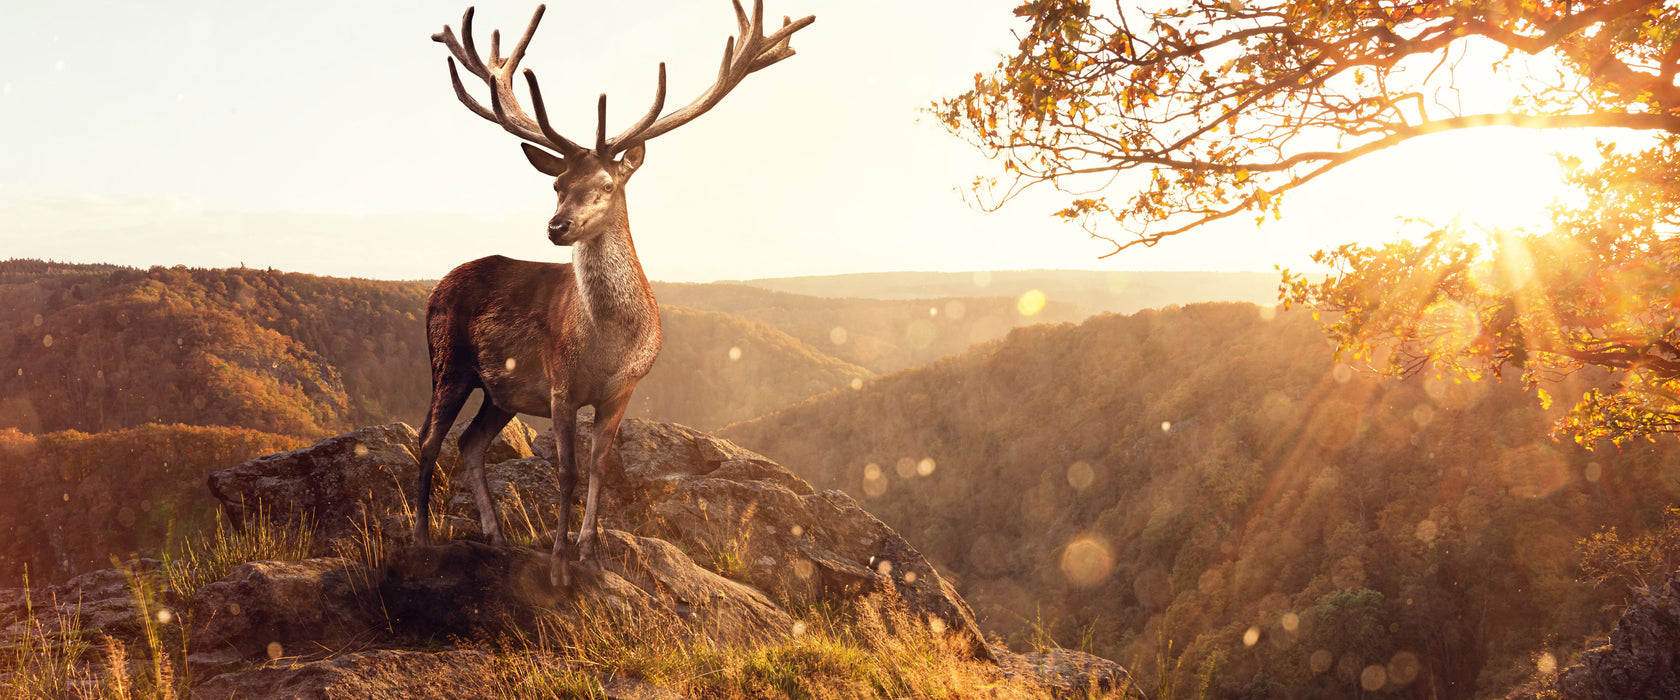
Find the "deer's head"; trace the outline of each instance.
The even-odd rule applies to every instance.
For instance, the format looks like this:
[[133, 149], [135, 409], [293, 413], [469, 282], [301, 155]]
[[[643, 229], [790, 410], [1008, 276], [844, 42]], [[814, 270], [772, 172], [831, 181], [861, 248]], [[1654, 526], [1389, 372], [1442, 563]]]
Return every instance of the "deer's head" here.
[[567, 246], [592, 239], [611, 228], [625, 224], [627, 207], [625, 193], [626, 185], [645, 157], [645, 144], [638, 142], [626, 150], [616, 161], [610, 151], [605, 156], [597, 151], [582, 149], [566, 156], [557, 156], [528, 143], [521, 144], [527, 159], [538, 170], [555, 178], [554, 187], [557, 197], [556, 210], [547, 227], [548, 239], [556, 245]]
[[[568, 245], [592, 239], [625, 218], [625, 186], [645, 156], [645, 142], [689, 122], [713, 107], [749, 74], [795, 54], [789, 44], [792, 34], [815, 21], [811, 16], [794, 22], [785, 17], [782, 27], [768, 36], [764, 35], [762, 0], [755, 0], [750, 19], [738, 0], [733, 1], [741, 39], [728, 38], [716, 83], [686, 107], [661, 117], [666, 91], [666, 65], [659, 63], [657, 90], [652, 109], [617, 137], [606, 138], [606, 95], [600, 95], [595, 148], [585, 148], [561, 136], [549, 123], [536, 77], [528, 68], [524, 72], [536, 118], [525, 115], [513, 91], [513, 76], [546, 8], [539, 6], [514, 49], [505, 59], [499, 55], [499, 33], [493, 32], [488, 62], [475, 49], [471, 26], [474, 9], [469, 7], [462, 19], [462, 41], [458, 41], [449, 26], [431, 37], [450, 49], [449, 70], [458, 99], [473, 112], [523, 139], [527, 159], [539, 170], [554, 177], [559, 204], [548, 226], [548, 238], [557, 245]], [[484, 107], [466, 91], [457, 72], [456, 59], [490, 87], [490, 108]]]
[[554, 188], [558, 198], [556, 210], [547, 227], [549, 240], [556, 245], [567, 246], [596, 237], [611, 225], [622, 223], [627, 206], [624, 190], [631, 176], [641, 164], [645, 155], [645, 145], [634, 145], [618, 161], [589, 152], [573, 158], [557, 157], [529, 144], [522, 144], [527, 158], [538, 170], [555, 177]]

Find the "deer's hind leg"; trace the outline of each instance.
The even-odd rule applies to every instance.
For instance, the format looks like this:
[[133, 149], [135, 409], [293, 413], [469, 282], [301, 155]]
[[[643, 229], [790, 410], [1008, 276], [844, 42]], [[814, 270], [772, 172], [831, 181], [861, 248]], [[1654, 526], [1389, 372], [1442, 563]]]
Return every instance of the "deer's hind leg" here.
[[424, 546], [431, 545], [430, 520], [430, 505], [433, 473], [439, 452], [449, 430], [476, 384], [465, 380], [453, 381], [446, 377], [435, 377], [431, 401], [420, 433], [421, 451], [419, 456], [418, 489], [415, 503], [414, 544]]
[[485, 474], [484, 463], [486, 452], [493, 439], [509, 422], [515, 414], [497, 406], [486, 396], [484, 403], [472, 422], [460, 437], [459, 447], [467, 479], [472, 488], [481, 524], [481, 532], [496, 546], [504, 545], [504, 536], [499, 525], [494, 502], [490, 494]]

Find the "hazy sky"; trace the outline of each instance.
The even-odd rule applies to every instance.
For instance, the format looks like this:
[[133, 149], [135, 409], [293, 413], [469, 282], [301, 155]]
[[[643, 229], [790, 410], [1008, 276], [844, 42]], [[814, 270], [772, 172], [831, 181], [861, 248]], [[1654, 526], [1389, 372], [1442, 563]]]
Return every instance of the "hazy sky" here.
[[[428, 39], [446, 23], [459, 27], [461, 2], [370, 0], [339, 2], [71, 2], [8, 5], [6, 42], [0, 42], [0, 256], [136, 265], [248, 266], [374, 278], [437, 278], [460, 262], [490, 254], [559, 261], [569, 254], [547, 243], [543, 227], [554, 206], [550, 180], [527, 166], [514, 138], [460, 106], [449, 87], [443, 46]], [[917, 112], [933, 99], [958, 94], [1014, 42], [1016, 0], [768, 0], [766, 15], [818, 16], [794, 41], [798, 55], [750, 77], [711, 113], [650, 143], [648, 158], [628, 190], [634, 236], [650, 278], [693, 281], [889, 270], [1068, 268], [1128, 270], [1270, 270], [1273, 264], [1301, 268], [1311, 251], [1351, 240], [1392, 239], [1401, 214], [1514, 223], [1536, 219], [1555, 191], [1556, 167], [1548, 151], [1590, 139], [1496, 129], [1429, 139], [1358, 161], [1293, 196], [1282, 220], [1256, 229], [1251, 219], [1228, 222], [1149, 249], [1098, 260], [1110, 248], [1047, 214], [1065, 204], [1060, 196], [1027, 197], [994, 215], [968, 209], [956, 190], [996, 166]], [[609, 93], [609, 129], [615, 134], [648, 107], [659, 60], [669, 64], [669, 109], [688, 103], [709, 84], [734, 21], [728, 0], [552, 2], [523, 64], [536, 70], [560, 130], [579, 142], [593, 138], [595, 95]], [[518, 36], [536, 3], [481, 2], [475, 23], [483, 48], [493, 27]]]

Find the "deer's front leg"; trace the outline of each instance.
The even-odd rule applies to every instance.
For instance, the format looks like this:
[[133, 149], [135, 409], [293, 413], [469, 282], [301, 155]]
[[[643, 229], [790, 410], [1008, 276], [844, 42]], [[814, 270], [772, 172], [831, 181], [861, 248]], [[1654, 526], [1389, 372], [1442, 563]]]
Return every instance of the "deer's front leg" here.
[[595, 550], [598, 537], [597, 519], [600, 489], [605, 477], [609, 456], [615, 452], [618, 427], [629, 403], [630, 391], [625, 391], [620, 395], [597, 404], [591, 444], [590, 475], [586, 505], [578, 539], [581, 561], [593, 567], [595, 563]]
[[566, 405], [563, 397], [557, 395], [551, 404], [552, 428], [556, 454], [555, 473], [559, 504], [558, 517], [550, 574], [551, 584], [558, 586], [570, 586], [569, 564], [576, 559], [576, 552], [568, 536], [572, 500], [577, 480], [575, 453], [577, 423], [575, 409]]

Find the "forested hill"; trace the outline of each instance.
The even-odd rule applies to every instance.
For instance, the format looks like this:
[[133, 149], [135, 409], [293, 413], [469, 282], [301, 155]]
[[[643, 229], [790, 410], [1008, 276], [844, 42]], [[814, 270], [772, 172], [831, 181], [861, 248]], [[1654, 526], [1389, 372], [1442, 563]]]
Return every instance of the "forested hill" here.
[[830, 298], [863, 298], [901, 300], [952, 297], [1017, 297], [1035, 289], [1052, 301], [1072, 304], [1088, 310], [1130, 313], [1144, 309], [1211, 301], [1241, 301], [1269, 305], [1277, 299], [1278, 274], [1253, 272], [1075, 270], [1042, 269], [969, 272], [881, 272], [747, 280], [738, 284], [770, 290]]
[[883, 375], [963, 351], [974, 343], [1001, 337], [1014, 327], [1041, 323], [1078, 322], [1092, 313], [1070, 302], [1048, 299], [1030, 314], [1023, 314], [1018, 294], [994, 297], [973, 296], [973, 289], [952, 290], [969, 293], [937, 297], [904, 299], [833, 298], [775, 291], [748, 285], [721, 283], [654, 283], [655, 291], [662, 303], [726, 313], [774, 327], [827, 354]]
[[1561, 405], [1544, 412], [1516, 383], [1459, 385], [1426, 379], [1385, 383], [1335, 365], [1318, 325], [1306, 313], [1275, 313], [1246, 304], [1201, 304], [1166, 310], [1094, 317], [1081, 325], [1025, 327], [954, 358], [871, 381], [861, 391], [830, 394], [727, 430], [724, 435], [794, 468], [817, 486], [844, 488], [951, 572], [988, 627], [1023, 637], [1044, 631], [1145, 672], [1172, 667], [1182, 688], [1211, 677], [1218, 696], [1307, 688], [1327, 697], [1352, 697], [1370, 664], [1410, 675], [1407, 687], [1449, 698], [1499, 691], [1533, 672], [1540, 653], [1562, 661], [1611, 621], [1603, 606], [1620, 600], [1618, 589], [1578, 583], [1578, 540], [1608, 525], [1643, 532], [1658, 524], [1663, 505], [1680, 501], [1680, 456], [1670, 444], [1589, 451], [1546, 437]]
[[151, 422], [241, 426], [274, 433], [317, 435], [355, 423], [380, 422], [396, 417], [412, 421], [428, 396], [422, 318], [428, 286], [417, 282], [376, 282], [251, 269], [125, 268], [12, 260], [0, 264], [0, 352], [0, 424], [34, 432], [74, 429], [96, 432]]
[[[422, 420], [431, 390], [423, 318], [430, 283], [335, 278], [258, 269], [133, 268], [12, 260], [0, 262], [0, 425], [36, 434], [69, 429], [95, 433], [150, 423], [237, 426], [278, 434], [317, 436], [357, 425]], [[974, 341], [999, 337], [1016, 324], [1084, 317], [1077, 307], [1052, 301], [1032, 314], [1021, 314], [1013, 298], [942, 299], [937, 303], [823, 299], [727, 285], [658, 285], [666, 328], [665, 351], [634, 399], [631, 415], [709, 428], [749, 419], [872, 375], [961, 351]]]
[[[253, 269], [129, 268], [13, 260], [0, 263], [0, 361], [0, 426], [38, 433], [70, 429], [97, 432], [150, 423], [239, 426], [272, 433], [315, 436], [351, 427], [399, 420], [418, 425], [431, 394], [423, 315], [431, 283], [348, 279]], [[772, 327], [726, 315], [664, 307], [668, 348], [636, 399], [633, 414], [710, 428], [755, 416], [870, 375], [867, 371], [818, 352]]]

